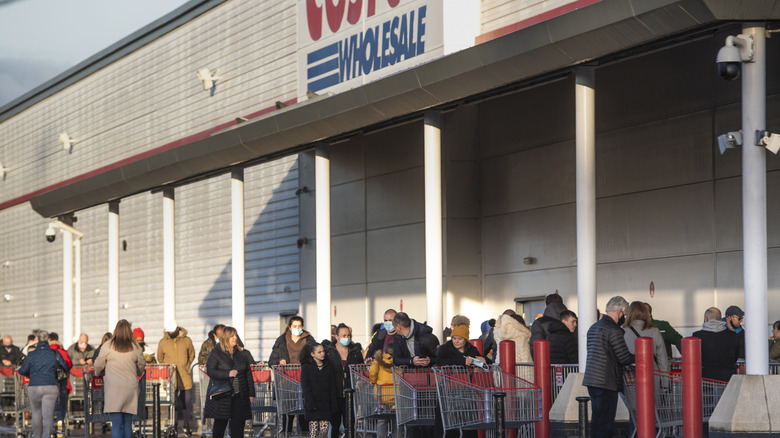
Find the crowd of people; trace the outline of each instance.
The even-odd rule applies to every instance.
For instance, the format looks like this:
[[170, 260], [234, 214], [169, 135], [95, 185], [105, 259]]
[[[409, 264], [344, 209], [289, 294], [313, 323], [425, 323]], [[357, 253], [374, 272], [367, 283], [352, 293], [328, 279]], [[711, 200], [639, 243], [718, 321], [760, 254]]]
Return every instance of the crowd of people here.
[[[440, 343], [431, 326], [389, 308], [383, 315], [383, 321], [375, 325], [366, 349], [352, 339], [352, 329], [344, 323], [332, 327], [331, 338], [318, 342], [304, 327], [304, 318], [291, 316], [284, 332], [275, 340], [267, 365], [300, 364], [304, 415], [283, 418], [283, 426], [290, 431], [297, 419], [299, 429], [309, 433], [312, 438], [339, 437], [339, 430], [346, 418], [345, 389], [351, 386], [349, 365], [370, 364], [370, 381], [381, 388], [382, 405], [393, 410], [392, 366], [429, 367], [439, 365], [484, 366], [501, 360], [498, 348], [502, 340], [515, 341], [515, 363], [532, 363], [534, 341], [544, 339], [549, 342], [551, 364], [578, 364], [577, 314], [565, 306], [561, 296], [557, 293], [546, 296], [544, 311], [529, 325], [522, 316], [509, 308], [496, 318], [481, 322], [482, 352], [470, 342], [470, 319], [457, 314], [445, 331], [445, 343]], [[173, 321], [166, 325], [156, 351], [146, 344], [144, 331], [121, 319], [113, 332], [105, 333], [98, 347], [91, 346], [85, 332], [65, 350], [56, 333], [39, 330], [29, 336], [23, 348], [15, 346], [10, 336], [3, 337], [0, 360], [3, 366], [20, 366], [19, 373], [28, 376], [34, 438], [49, 437], [53, 426], [42, 418], [64, 418], [68, 394], [71, 390], [67, 372], [72, 366], [94, 366], [96, 373], [105, 373], [106, 412], [110, 414], [112, 438], [129, 438], [132, 433], [130, 418], [138, 413], [138, 378], [148, 363], [176, 364], [176, 424], [187, 437], [192, 435], [193, 378], [190, 366], [196, 358], [194, 346], [186, 330]], [[653, 355], [656, 369], [669, 371], [673, 346], [680, 352], [682, 336], [667, 321], [654, 319], [651, 305], [637, 301], [630, 303], [617, 295], [607, 302], [604, 315], [598, 314], [596, 323], [588, 328], [586, 369], [583, 382], [592, 400], [592, 437], [611, 436], [619, 393], [622, 389], [623, 367], [634, 362], [634, 339], [647, 336], [655, 341]], [[197, 356], [197, 363], [204, 366], [210, 378], [203, 415], [214, 420], [213, 436], [222, 438], [230, 426], [230, 437], [242, 436], [246, 420], [251, 419], [251, 404], [255, 396], [251, 367], [256, 361], [239, 338], [235, 328], [217, 323], [209, 333]], [[706, 309], [702, 329], [692, 334], [702, 340], [702, 377], [727, 381], [736, 371], [737, 360], [744, 358], [744, 313], [738, 306], [729, 306], [723, 316], [717, 307]], [[780, 361], [780, 320], [774, 323], [769, 345], [770, 361]], [[418, 433], [443, 434], [440, 417], [432, 430]], [[378, 437], [385, 438], [388, 425], [381, 420], [378, 425]]]

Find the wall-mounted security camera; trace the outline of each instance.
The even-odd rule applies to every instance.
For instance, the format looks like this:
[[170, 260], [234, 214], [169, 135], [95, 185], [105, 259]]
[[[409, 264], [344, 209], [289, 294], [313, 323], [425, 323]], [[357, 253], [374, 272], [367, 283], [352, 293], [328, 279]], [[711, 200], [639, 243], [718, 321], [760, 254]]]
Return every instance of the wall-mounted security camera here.
[[719, 51], [716, 59], [719, 75], [724, 79], [730, 81], [736, 80], [740, 75], [742, 63], [753, 61], [753, 37], [750, 35], [740, 34], [740, 35], [727, 37], [725, 45]]
[[734, 149], [738, 146], [742, 145], [742, 131], [736, 131], [734, 132], [729, 132], [725, 134], [718, 136], [718, 142], [720, 153], [722, 156], [729, 150]]
[[198, 70], [197, 75], [198, 79], [202, 82], [205, 90], [210, 90], [215, 87], [216, 83], [220, 78], [216, 74], [216, 70], [212, 73], [209, 69], [206, 68]]
[[45, 231], [45, 235], [47, 242], [52, 243], [56, 240], [57, 231], [53, 226], [49, 225]]

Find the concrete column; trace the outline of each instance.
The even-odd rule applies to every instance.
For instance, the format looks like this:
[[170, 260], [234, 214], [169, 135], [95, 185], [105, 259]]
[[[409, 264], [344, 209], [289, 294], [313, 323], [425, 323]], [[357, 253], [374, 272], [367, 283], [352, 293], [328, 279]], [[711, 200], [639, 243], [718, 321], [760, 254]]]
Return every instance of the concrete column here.
[[743, 222], [745, 321], [746, 339], [746, 373], [752, 375], [768, 375], [767, 322], [767, 255], [766, 192], [766, 148], [755, 145], [755, 132], [766, 130], [766, 78], [765, 27], [755, 23], [746, 23], [743, 27], [743, 33], [752, 36], [754, 40], [754, 56], [752, 61], [743, 63], [742, 80], [742, 108], [743, 152], [742, 170]]
[[577, 70], [575, 83], [576, 107], [576, 200], [577, 256], [578, 318], [580, 329], [578, 330], [579, 372], [584, 373], [587, 355], [587, 330], [596, 320], [596, 212], [595, 167], [595, 69], [591, 67], [582, 67]]
[[427, 319], [428, 325], [433, 328], [433, 332], [441, 341], [443, 333], [443, 319], [442, 315], [443, 303], [443, 249], [442, 226], [442, 207], [441, 132], [441, 114], [437, 111], [427, 111], [424, 117], [424, 148], [425, 194], [425, 231], [426, 273], [426, 289]]
[[108, 324], [107, 331], [113, 331], [119, 319], [119, 201], [113, 201], [109, 203], [108, 216]]
[[240, 338], [245, 339], [245, 246], [244, 195], [244, 171], [240, 168], [232, 169], [231, 186], [231, 193], [232, 205], [231, 209], [232, 223], [232, 323]]
[[64, 230], [62, 231], [63, 243], [63, 320], [62, 340], [63, 344], [68, 345], [72, 342], [73, 336], [73, 316], [74, 312], [73, 299], [73, 234]]
[[175, 306], [175, 219], [174, 213], [175, 201], [173, 188], [165, 188], [163, 191], [163, 267], [164, 271], [163, 298], [163, 309], [164, 315], [163, 324], [167, 327], [170, 322], [174, 321], [176, 317]]
[[[73, 335], [77, 338], [81, 332], [81, 271], [81, 240], [79, 236], [74, 236], [75, 238], [73, 242], [73, 257], [74, 271], [73, 280], [74, 318], [74, 331]], [[72, 342], [76, 339], [71, 340], [67, 340], [67, 342]]]
[[324, 144], [317, 146], [315, 153], [315, 199], [316, 239], [316, 310], [317, 320], [315, 338], [319, 341], [330, 338], [331, 280], [331, 247], [330, 208], [330, 168], [329, 145]]

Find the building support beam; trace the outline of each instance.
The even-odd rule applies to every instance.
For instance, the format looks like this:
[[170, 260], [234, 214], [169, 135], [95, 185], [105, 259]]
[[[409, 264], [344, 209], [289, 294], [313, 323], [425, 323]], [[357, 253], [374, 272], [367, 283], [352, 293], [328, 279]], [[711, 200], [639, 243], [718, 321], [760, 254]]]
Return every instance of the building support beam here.
[[108, 203], [108, 210], [108, 324], [107, 331], [113, 332], [117, 322], [119, 321], [119, 219], [119, 200]]
[[315, 154], [315, 200], [316, 240], [316, 314], [317, 318], [315, 338], [321, 340], [330, 339], [331, 279], [331, 238], [330, 215], [330, 166], [329, 145], [321, 144], [316, 147]]
[[433, 333], [443, 342], [443, 268], [442, 203], [441, 118], [441, 113], [437, 111], [427, 111], [424, 117], [424, 165], [425, 181], [424, 185], [425, 197], [425, 235], [427, 323], [433, 329]]
[[244, 170], [240, 168], [233, 168], [231, 176], [231, 197], [232, 203], [231, 207], [232, 227], [232, 300], [232, 323], [240, 338], [245, 339], [245, 232], [244, 199]]
[[175, 197], [174, 188], [168, 187], [163, 190], [163, 282], [163, 319], [164, 327], [168, 328], [171, 323], [176, 321], [175, 300]]

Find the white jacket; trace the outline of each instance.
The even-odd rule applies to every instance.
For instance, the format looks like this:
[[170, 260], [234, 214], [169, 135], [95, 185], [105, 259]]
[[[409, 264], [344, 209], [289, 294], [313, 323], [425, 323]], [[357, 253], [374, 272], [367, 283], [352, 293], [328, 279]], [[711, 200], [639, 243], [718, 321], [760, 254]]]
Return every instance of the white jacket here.
[[[515, 341], [515, 363], [529, 363], [533, 361], [530, 351], [529, 343], [531, 334], [530, 330], [509, 315], [501, 315], [497, 320], [494, 329], [494, 337], [500, 351], [500, 342], [503, 340], [510, 340]], [[495, 362], [499, 363], [498, 356]]]

